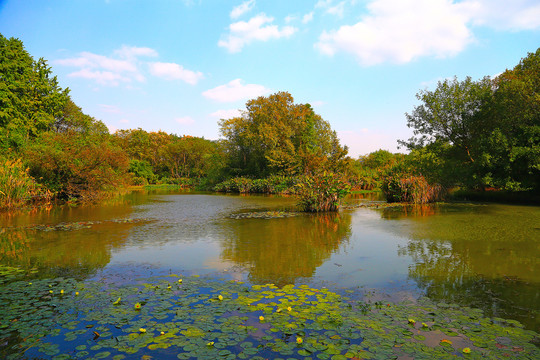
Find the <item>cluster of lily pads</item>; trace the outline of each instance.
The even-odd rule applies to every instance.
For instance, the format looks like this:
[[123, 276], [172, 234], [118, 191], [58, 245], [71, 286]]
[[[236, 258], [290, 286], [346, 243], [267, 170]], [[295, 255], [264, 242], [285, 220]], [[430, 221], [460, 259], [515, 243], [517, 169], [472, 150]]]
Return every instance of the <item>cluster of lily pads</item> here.
[[230, 218], [235, 219], [253, 219], [251, 218], [260, 219], [269, 219], [282, 218], [291, 217], [299, 215], [299, 212], [277, 211], [263, 211], [261, 212], [251, 212], [239, 213], [230, 215]]
[[143, 223], [152, 221], [147, 219], [137, 219], [127, 218], [125, 219], [116, 219], [104, 221], [92, 221], [70, 222], [64, 222], [56, 224], [46, 224], [32, 225], [24, 227], [24, 229], [33, 230], [43, 231], [47, 232], [52, 231], [71, 231], [90, 228], [94, 225], [100, 224], [108, 222], [125, 224], [130, 223]]
[[161, 359], [333, 359], [396, 359], [402, 356], [409, 356], [415, 359], [446, 359], [460, 357], [475, 359], [540, 358], [540, 351], [533, 343], [538, 336], [535, 332], [523, 329], [518, 322], [484, 318], [481, 311], [452, 305], [432, 304], [427, 299], [414, 304], [370, 304], [345, 297], [328, 290], [289, 285], [279, 288], [271, 284], [249, 286], [240, 282], [208, 279], [192, 276], [169, 275], [136, 280], [122, 285], [100, 281], [78, 281], [63, 278], [10, 281], [0, 288], [0, 358], [13, 359], [27, 358], [72, 359], [130, 359], [152, 358]]

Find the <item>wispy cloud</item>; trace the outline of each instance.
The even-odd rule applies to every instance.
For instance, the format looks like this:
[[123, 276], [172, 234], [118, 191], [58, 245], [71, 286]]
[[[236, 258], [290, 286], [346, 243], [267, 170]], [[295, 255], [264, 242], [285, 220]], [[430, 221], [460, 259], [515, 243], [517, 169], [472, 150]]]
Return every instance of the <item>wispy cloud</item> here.
[[254, 41], [266, 41], [273, 39], [285, 38], [289, 37], [297, 31], [296, 27], [289, 26], [279, 27], [273, 24], [274, 18], [266, 15], [263, 13], [251, 18], [249, 21], [241, 21], [233, 23], [229, 26], [229, 33], [223, 39], [218, 42], [218, 46], [226, 48], [230, 53], [236, 53], [241, 51], [244, 46], [253, 42]]
[[302, 23], [305, 24], [306, 24], [312, 21], [314, 17], [314, 13], [313, 11], [309, 13], [304, 15], [302, 18]]
[[540, 28], [540, 3], [536, 0], [516, 0], [512, 1], [500, 0], [470, 0], [465, 2], [468, 6], [474, 25], [481, 25], [491, 27], [500, 30], [510, 30], [514, 31], [527, 30], [535, 30]]
[[141, 58], [155, 57], [159, 56], [156, 50], [146, 47], [136, 47], [124, 45], [114, 51], [112, 56], [106, 56], [89, 52], [82, 52], [76, 57], [57, 60], [55, 63], [64, 66], [77, 68], [79, 69], [67, 75], [71, 77], [82, 78], [92, 80], [101, 85], [113, 86], [117, 86], [123, 83], [129, 87], [129, 84], [135, 82], [143, 82], [147, 79], [143, 73], [143, 69], [148, 76], [147, 70], [152, 75], [170, 80], [181, 80], [189, 84], [196, 84], [204, 75], [200, 72], [189, 70], [176, 63], [156, 62], [149, 62], [141, 60]]
[[233, 20], [238, 18], [244, 14], [252, 10], [255, 4], [255, 0], [248, 0], [237, 6], [233, 8], [232, 12], [231, 10], [230, 16]]
[[343, 1], [333, 6], [330, 6], [326, 9], [326, 13], [333, 15], [335, 15], [341, 18], [344, 16], [345, 6], [345, 1]]
[[189, 84], [194, 85], [201, 79], [203, 78], [203, 73], [193, 71], [183, 68], [180, 64], [172, 63], [154, 62], [149, 64], [150, 68], [150, 73], [155, 76], [169, 80], [181, 80]]
[[104, 104], [99, 104], [99, 108], [103, 111], [109, 113], [117, 114], [121, 114], [123, 112], [117, 106]]
[[210, 114], [210, 116], [221, 119], [228, 119], [241, 116], [242, 112], [238, 109], [224, 109], [222, 110], [218, 110]]
[[220, 102], [232, 102], [249, 99], [268, 94], [271, 90], [261, 85], [255, 84], [243, 84], [242, 79], [235, 79], [228, 83], [203, 92], [202, 95], [207, 98]]
[[157, 52], [149, 48], [142, 48], [123, 46], [114, 52], [115, 56], [111, 57], [87, 52], [82, 52], [76, 57], [57, 60], [55, 63], [65, 66], [79, 68], [79, 70], [72, 72], [67, 76], [89, 79], [93, 80], [102, 85], [116, 86], [122, 83], [130, 83], [134, 81], [143, 82], [145, 78], [140, 71], [138, 57], [145, 56], [157, 56]]
[[133, 59], [139, 56], [157, 57], [158, 53], [153, 49], [146, 47], [137, 47], [122, 45], [122, 47], [114, 51], [115, 54], [122, 58], [129, 59]]

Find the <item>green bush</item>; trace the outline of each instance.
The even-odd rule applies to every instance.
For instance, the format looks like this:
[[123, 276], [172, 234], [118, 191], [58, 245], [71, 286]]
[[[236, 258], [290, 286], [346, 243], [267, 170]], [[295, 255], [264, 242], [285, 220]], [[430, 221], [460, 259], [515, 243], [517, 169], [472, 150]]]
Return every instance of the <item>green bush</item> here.
[[[140, 183], [132, 183], [135, 185], [145, 185], [149, 183], [154, 183], [156, 179], [156, 176], [153, 171], [150, 163], [144, 160], [130, 159], [129, 162], [129, 167], [128, 171], [134, 175], [133, 181], [136, 181]], [[147, 180], [141, 184], [140, 178]]]
[[219, 184], [214, 187], [214, 191], [221, 192], [249, 193], [251, 191], [253, 180], [243, 177], [237, 177], [225, 181]]
[[350, 191], [350, 185], [339, 176], [330, 172], [324, 172], [321, 174], [312, 175], [303, 177], [296, 186], [297, 192], [299, 199], [297, 204], [302, 211], [313, 212], [338, 211], [341, 199], [345, 197]]

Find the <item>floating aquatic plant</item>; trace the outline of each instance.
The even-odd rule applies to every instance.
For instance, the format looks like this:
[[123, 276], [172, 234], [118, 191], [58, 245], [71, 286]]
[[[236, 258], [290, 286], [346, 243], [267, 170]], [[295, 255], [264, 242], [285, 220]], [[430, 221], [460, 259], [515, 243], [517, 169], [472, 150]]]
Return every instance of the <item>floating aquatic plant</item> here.
[[[518, 322], [485, 318], [479, 310], [450, 305], [436, 305], [423, 298], [417, 304], [401, 303], [388, 306], [365, 306], [326, 289], [314, 289], [304, 285], [294, 286], [257, 285], [251, 287], [233, 282], [221, 282], [195, 277], [184, 277], [182, 287], [169, 288], [171, 275], [138, 280], [134, 283], [116, 286], [95, 281], [78, 282], [72, 279], [32, 279], [33, 286], [28, 286], [28, 279], [10, 281], [0, 288], [0, 358], [10, 359], [29, 358], [65, 359], [76, 358], [103, 358], [120, 359], [124, 357], [145, 358], [214, 359], [273, 359], [282, 358], [341, 359], [385, 359], [407, 356], [415, 358], [448, 359], [457, 357], [501, 359], [540, 358], [540, 352], [532, 342], [539, 334], [522, 328]], [[53, 297], [48, 293], [51, 288], [65, 289], [65, 296]], [[432, 324], [429, 328], [411, 326], [409, 319], [419, 323]], [[228, 301], [216, 301], [221, 295]], [[116, 305], [110, 299], [122, 299]], [[69, 296], [79, 291], [80, 296]]]

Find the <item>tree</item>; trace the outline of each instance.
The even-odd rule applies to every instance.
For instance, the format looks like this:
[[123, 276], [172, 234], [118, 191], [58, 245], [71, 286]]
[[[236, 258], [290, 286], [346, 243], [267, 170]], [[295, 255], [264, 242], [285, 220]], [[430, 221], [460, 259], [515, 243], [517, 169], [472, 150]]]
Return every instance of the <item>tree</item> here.
[[65, 105], [69, 98], [69, 89], [64, 90], [59, 87], [56, 76], [52, 76], [52, 72], [46, 61], [41, 58], [35, 61], [24, 48], [20, 40], [13, 38], [8, 39], [0, 34], [0, 147], [17, 149], [27, 143], [29, 139], [34, 138], [40, 133], [50, 129], [56, 118], [61, 117]]
[[437, 87], [434, 91], [422, 90], [416, 96], [423, 104], [416, 106], [411, 114], [406, 113], [408, 127], [413, 128], [414, 136], [406, 142], [400, 142], [411, 150], [436, 142], [446, 142], [458, 148], [463, 152], [462, 157], [465, 162], [475, 162], [475, 155], [473, 149], [473, 144], [477, 135], [482, 129], [482, 122], [481, 113], [486, 103], [488, 103], [492, 94], [492, 82], [488, 76], [478, 81], [474, 81], [469, 77], [460, 82], [455, 76], [453, 80], [439, 81]]
[[241, 116], [230, 119], [221, 119], [220, 124], [220, 131], [225, 139], [229, 156], [229, 167], [232, 175], [245, 175], [259, 177], [264, 177], [275, 174], [290, 174], [307, 173], [324, 164], [332, 169], [340, 166], [347, 154], [347, 148], [340, 145], [336, 133], [330, 129], [330, 125], [314, 112], [309, 104], [295, 104], [292, 95], [286, 92], [279, 92], [267, 97], [262, 96], [246, 102], [246, 110]]
[[174, 140], [162, 148], [161, 153], [164, 163], [169, 169], [172, 177], [180, 178], [183, 177], [200, 178], [206, 175], [211, 164], [209, 160], [215, 150], [215, 146], [212, 141], [207, 140], [203, 138], [189, 136], [177, 137], [175, 136]]
[[76, 198], [90, 199], [98, 195], [101, 191], [116, 188], [124, 183], [129, 164], [126, 154], [122, 149], [113, 145], [108, 137], [103, 137], [99, 135], [90, 135], [73, 131], [68, 133], [44, 132], [25, 151], [25, 157], [30, 169], [30, 174], [40, 182], [44, 184], [61, 199]]
[[460, 82], [456, 78], [439, 82], [435, 91], [422, 91], [416, 96], [423, 103], [415, 108], [411, 114], [406, 114], [408, 126], [414, 128], [414, 136], [409, 140], [399, 142], [412, 150], [410, 158], [416, 161], [417, 172], [432, 180], [452, 185], [464, 185], [470, 188], [492, 188], [510, 190], [540, 190], [540, 48], [534, 53], [529, 53], [513, 70], [508, 70], [493, 80], [486, 77], [478, 81], [472, 81], [469, 77]]
[[489, 136], [484, 138], [481, 144], [484, 150], [483, 165], [486, 175], [493, 185], [510, 189], [533, 189], [540, 190], [540, 47], [535, 53], [530, 53], [524, 58], [511, 70], [507, 70], [495, 79], [494, 86], [493, 104], [489, 110], [489, 120], [492, 125]]

